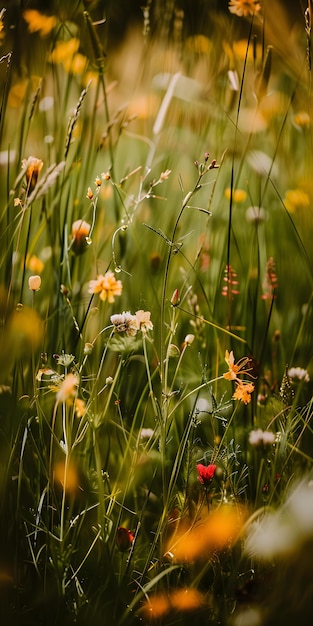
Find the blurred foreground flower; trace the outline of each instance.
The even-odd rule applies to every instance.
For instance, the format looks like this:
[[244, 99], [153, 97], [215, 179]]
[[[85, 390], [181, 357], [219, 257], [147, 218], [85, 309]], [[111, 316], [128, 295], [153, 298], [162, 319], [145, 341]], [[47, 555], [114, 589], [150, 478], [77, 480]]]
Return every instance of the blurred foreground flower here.
[[96, 280], [90, 280], [89, 285], [88, 293], [95, 294], [100, 293], [100, 299], [104, 301], [107, 299], [109, 303], [114, 303], [116, 296], [120, 296], [122, 292], [122, 283], [120, 280], [116, 280], [114, 273], [112, 271], [108, 271], [105, 275], [98, 275]]
[[77, 375], [70, 372], [64, 379], [61, 384], [56, 394], [56, 398], [58, 402], [64, 402], [70, 398], [72, 398], [77, 392], [77, 388], [79, 383], [79, 379]]
[[79, 488], [79, 481], [77, 469], [73, 462], [66, 464], [63, 460], [55, 464], [53, 469], [54, 475], [54, 479], [61, 484], [64, 490], [69, 494], [74, 495]]
[[57, 23], [57, 19], [55, 16], [51, 16], [43, 14], [38, 11], [34, 9], [28, 9], [23, 12], [23, 17], [28, 25], [28, 29], [30, 33], [39, 32], [40, 36], [44, 37], [48, 35], [53, 29]]
[[161, 593], [157, 593], [149, 597], [144, 604], [142, 610], [146, 618], [155, 619], [170, 613], [177, 615], [177, 612], [190, 612], [204, 606], [204, 598], [198, 590], [192, 587], [188, 588], [173, 589], [169, 594]]
[[242, 507], [223, 505], [209, 513], [198, 523], [194, 525], [190, 525], [188, 521], [183, 519], [172, 537], [168, 541], [165, 554], [170, 554], [173, 562], [193, 562], [199, 559], [204, 560], [209, 558], [217, 551], [230, 546], [236, 541], [245, 519], [246, 513]]
[[265, 560], [272, 559], [276, 557], [287, 558], [304, 544], [308, 539], [313, 539], [313, 485], [312, 481], [303, 481], [294, 489], [285, 503], [276, 512], [263, 514], [259, 519], [249, 525], [245, 545], [245, 551], [250, 555]]
[[301, 189], [290, 189], [285, 192], [284, 203], [287, 210], [291, 213], [295, 212], [302, 208], [306, 208], [309, 209], [310, 205], [310, 197], [306, 192]]
[[234, 14], [240, 17], [246, 17], [250, 15], [254, 15], [254, 14], [259, 12], [261, 8], [261, 4], [256, 0], [230, 0], [228, 8], [229, 8], [230, 13]]

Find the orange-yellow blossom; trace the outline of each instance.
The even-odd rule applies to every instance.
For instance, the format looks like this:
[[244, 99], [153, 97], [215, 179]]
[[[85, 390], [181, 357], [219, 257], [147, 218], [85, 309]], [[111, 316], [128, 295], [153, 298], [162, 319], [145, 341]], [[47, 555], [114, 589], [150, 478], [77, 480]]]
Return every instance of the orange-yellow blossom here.
[[96, 294], [99, 293], [100, 295], [100, 299], [104, 301], [107, 299], [109, 303], [114, 303], [115, 299], [115, 296], [120, 296], [122, 292], [122, 283], [120, 280], [116, 280], [114, 273], [112, 271], [108, 271], [103, 275], [98, 275], [96, 280], [91, 280], [89, 283], [89, 288], [88, 293]]
[[242, 357], [236, 364], [233, 351], [230, 352], [226, 349], [225, 356], [225, 360], [228, 366], [229, 371], [223, 374], [223, 377], [227, 380], [234, 380], [238, 382], [241, 382], [237, 375], [245, 374], [251, 377], [252, 375], [249, 373], [252, 368], [245, 369], [246, 365], [250, 362], [250, 357]]
[[235, 391], [233, 395], [233, 399], [242, 401], [245, 405], [246, 404], [250, 403], [251, 399], [251, 394], [254, 390], [254, 385], [255, 384], [247, 382], [241, 381], [236, 383], [236, 387]]

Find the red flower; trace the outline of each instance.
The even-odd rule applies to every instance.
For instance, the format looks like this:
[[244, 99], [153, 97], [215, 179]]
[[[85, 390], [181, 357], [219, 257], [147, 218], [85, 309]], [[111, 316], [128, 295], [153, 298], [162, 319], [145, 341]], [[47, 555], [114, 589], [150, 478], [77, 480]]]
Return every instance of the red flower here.
[[202, 465], [204, 464], [197, 464], [196, 466], [198, 473], [198, 479], [200, 483], [206, 486], [209, 485], [214, 477], [217, 466], [214, 464], [210, 464], [207, 466]]
[[116, 542], [118, 549], [122, 552], [126, 552], [131, 546], [134, 539], [134, 535], [131, 531], [124, 527], [118, 527], [116, 537]]

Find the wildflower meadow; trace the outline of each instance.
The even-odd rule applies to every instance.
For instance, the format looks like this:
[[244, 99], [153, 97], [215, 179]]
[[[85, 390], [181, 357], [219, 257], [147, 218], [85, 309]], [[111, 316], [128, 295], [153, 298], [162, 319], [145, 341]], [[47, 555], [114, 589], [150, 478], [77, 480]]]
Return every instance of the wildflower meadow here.
[[0, 612], [3, 623], [19, 626], [133, 626], [182, 626], [187, 625], [264, 626], [310, 625], [313, 607], [313, 433], [312, 429], [313, 329], [313, 189], [312, 0], [196, 0], [145, 0], [141, 3], [120, 0], [8, 1], [0, 4]]

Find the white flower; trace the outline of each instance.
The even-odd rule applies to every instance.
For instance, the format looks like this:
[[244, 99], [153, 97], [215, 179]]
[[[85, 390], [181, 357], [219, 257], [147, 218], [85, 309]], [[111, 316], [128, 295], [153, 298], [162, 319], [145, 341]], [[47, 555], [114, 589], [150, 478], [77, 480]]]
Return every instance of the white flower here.
[[288, 374], [289, 378], [293, 379], [295, 378], [299, 380], [304, 380], [305, 382], [309, 382], [310, 380], [309, 374], [308, 374], [307, 370], [304, 369], [300, 367], [293, 367], [288, 370]]
[[263, 431], [262, 429], [258, 429], [256, 430], [252, 430], [249, 435], [249, 443], [253, 446], [257, 448], [266, 446], [270, 446], [274, 443], [275, 439], [275, 435], [272, 432], [268, 431]]
[[150, 428], [142, 428], [140, 433], [140, 437], [143, 439], [144, 438], [149, 438], [153, 436], [154, 432], [154, 430]]
[[135, 336], [137, 332], [138, 328], [137, 320], [136, 316], [127, 311], [120, 314], [115, 314], [110, 317], [110, 319], [114, 327], [115, 332], [125, 332], [127, 336]]
[[255, 224], [264, 222], [267, 218], [267, 215], [265, 211], [262, 207], [256, 206], [250, 206], [246, 211], [246, 220], [251, 223], [255, 223]]

